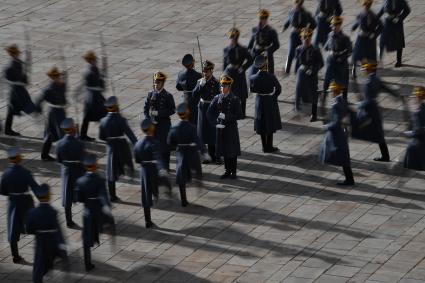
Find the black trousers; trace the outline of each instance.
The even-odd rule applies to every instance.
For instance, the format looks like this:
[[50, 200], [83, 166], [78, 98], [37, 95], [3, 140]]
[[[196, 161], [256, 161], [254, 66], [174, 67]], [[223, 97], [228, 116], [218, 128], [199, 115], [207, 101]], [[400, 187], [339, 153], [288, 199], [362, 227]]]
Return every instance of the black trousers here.
[[84, 256], [84, 260], [85, 266], [86, 268], [90, 266], [91, 264], [91, 253], [90, 246], [85, 244], [83, 244]]
[[18, 244], [17, 240], [11, 240], [10, 243], [11, 253], [14, 258], [19, 256]]
[[43, 146], [42, 144], [41, 157], [43, 158], [48, 156], [53, 142], [53, 140], [50, 134], [47, 134], [45, 138], [44, 139]]
[[383, 159], [388, 160], [390, 159], [389, 151], [387, 145], [385, 141], [384, 141], [380, 143], [379, 142], [379, 146], [381, 153], [381, 155]]
[[[396, 52], [397, 59], [397, 63], [401, 63], [402, 61], [403, 49], [401, 48], [402, 49], [398, 49]], [[380, 46], [380, 52], [379, 56], [382, 61], [383, 58], [384, 50], [384, 46]]]
[[247, 117], [246, 116], [246, 102], [247, 98], [240, 98], [242, 111], [243, 118]]
[[115, 182], [109, 181], [108, 182], [108, 186], [109, 194], [111, 199], [115, 199], [117, 197], [116, 194], [116, 186]]
[[263, 152], [266, 152], [272, 149], [273, 147], [273, 134], [261, 134], [261, 138], [263, 150]]
[[216, 154], [216, 148], [215, 144], [209, 144], [207, 145], [208, 149], [208, 153], [210, 156], [212, 161], [215, 161], [217, 159]]
[[147, 223], [145, 224], [152, 223], [151, 216], [151, 214], [150, 207], [145, 207], [143, 208], [144, 210], [145, 223]]
[[169, 170], [170, 158], [170, 151], [165, 151], [161, 153], [161, 158], [165, 167], [166, 170]]
[[7, 132], [12, 131], [13, 117], [14, 116], [10, 107], [8, 107], [7, 110], [7, 114], [5, 122], [5, 132]]
[[181, 202], [182, 206], [186, 206], [188, 202], [187, 200], [186, 191], [186, 185], [184, 184], [180, 184], [179, 187]]
[[343, 170], [345, 177], [347, 181], [351, 181], [354, 182], [353, 174], [352, 171], [351, 166], [343, 166]]
[[66, 223], [69, 224], [73, 222], [72, 217], [72, 205], [66, 205], [65, 208], [65, 213]]
[[90, 122], [87, 117], [84, 117], [82, 122], [81, 127], [80, 136], [83, 137], [87, 136], [88, 129], [89, 125], [89, 121]]
[[224, 159], [225, 171], [229, 173], [236, 174], [237, 162], [237, 157], [230, 157], [232, 158], [225, 157]]

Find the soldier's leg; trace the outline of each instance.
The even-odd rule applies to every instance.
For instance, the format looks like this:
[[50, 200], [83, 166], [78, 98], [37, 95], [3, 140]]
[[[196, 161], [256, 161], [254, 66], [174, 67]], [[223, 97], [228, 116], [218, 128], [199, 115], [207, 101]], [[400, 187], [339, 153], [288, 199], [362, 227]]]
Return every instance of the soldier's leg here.
[[343, 91], [343, 98], [347, 103], [348, 101], [348, 87], [345, 87]]
[[108, 181], [108, 187], [110, 198], [111, 201], [113, 202], [117, 202], [119, 199], [116, 194], [116, 185], [114, 181]]
[[153, 223], [151, 219], [151, 214], [150, 207], [146, 206], [147, 207], [144, 207], [145, 226], [147, 228], [151, 228], [153, 225]]
[[166, 170], [168, 171], [170, 170], [169, 166], [170, 162], [170, 151], [165, 151], [160, 155], [162, 155], [162, 159]]
[[230, 159], [231, 164], [230, 162], [231, 169], [230, 167], [231, 173], [231, 177], [229, 178], [233, 179], [236, 179], [236, 175], [237, 163], [237, 157], [234, 157]]
[[95, 139], [88, 136], [87, 135], [89, 124], [89, 119], [85, 116], [83, 119], [81, 127], [80, 135], [80, 139], [87, 141], [94, 141]]
[[86, 271], [90, 271], [91, 270], [95, 267], [93, 263], [92, 265], [91, 258], [91, 254], [90, 247], [91, 246], [83, 244], [84, 255], [84, 259], [85, 267]]
[[288, 74], [290, 73], [290, 71], [293, 59], [295, 55], [295, 50], [297, 46], [296, 45], [293, 38], [293, 37], [292, 33], [290, 36], [288, 53], [287, 60], [285, 66], [285, 73]]
[[260, 137], [261, 135], [261, 139], [263, 152], [267, 152], [268, 148], [267, 147], [267, 139], [266, 134], [261, 134]]
[[226, 157], [224, 157], [224, 161], [225, 173], [220, 177], [221, 179], [228, 178], [231, 174], [231, 163], [230, 158]]
[[354, 185], [354, 180], [352, 171], [351, 166], [343, 166], [343, 171], [345, 176], [345, 180], [342, 182], [338, 182], [338, 185]]
[[50, 134], [47, 134], [44, 139], [44, 141], [41, 152], [41, 159], [44, 161], [55, 161], [56, 159], [49, 155], [50, 150], [53, 142], [52, 138]]
[[397, 52], [397, 60], [395, 66], [396, 67], [401, 67], [402, 63], [402, 59], [403, 49], [398, 49]]
[[374, 160], [377, 161], [387, 162], [390, 161], [389, 151], [387, 145], [385, 141], [384, 141], [380, 143], [379, 142], [379, 146], [381, 153], [381, 157], [375, 157]]
[[318, 100], [318, 92], [317, 90], [314, 94], [313, 92], [312, 109], [310, 122], [313, 122], [317, 121], [317, 116]]
[[273, 133], [267, 135], [267, 146], [270, 152], [274, 152], [278, 151], [278, 148], [273, 146]]
[[71, 228], [75, 226], [76, 224], [73, 222], [72, 217], [72, 204], [66, 204], [65, 209], [65, 213], [66, 223], [67, 227]]
[[10, 243], [11, 253], [13, 258], [13, 262], [15, 263], [19, 263], [23, 261], [23, 259], [19, 254], [18, 244], [17, 240], [11, 240]]
[[242, 98], [241, 100], [240, 98], [242, 111], [243, 118], [247, 117], [246, 116], [246, 98]]
[[20, 134], [12, 130], [13, 118], [12, 108], [8, 107], [7, 112], [7, 116], [5, 122], [5, 133], [6, 135], [15, 136], [19, 136]]
[[186, 185], [184, 184], [180, 184], [179, 187], [181, 201], [181, 205], [184, 207], [185, 207], [189, 204], [188, 203], [186, 195]]
[[216, 161], [216, 157], [215, 144], [209, 144], [207, 145], [208, 149], [208, 153], [213, 163], [214, 162]]

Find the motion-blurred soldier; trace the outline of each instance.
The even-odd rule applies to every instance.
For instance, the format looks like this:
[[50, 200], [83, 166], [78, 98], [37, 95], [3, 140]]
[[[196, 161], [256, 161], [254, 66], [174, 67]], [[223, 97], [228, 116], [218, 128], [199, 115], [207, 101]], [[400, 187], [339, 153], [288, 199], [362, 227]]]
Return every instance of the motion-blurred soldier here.
[[15, 147], [8, 150], [8, 158], [10, 165], [5, 170], [1, 178], [0, 185], [0, 194], [9, 197], [7, 216], [7, 234], [14, 263], [21, 263], [24, 259], [19, 255], [18, 246], [20, 235], [27, 232], [25, 225], [26, 218], [28, 213], [34, 206], [34, 202], [29, 190], [30, 187], [34, 193], [38, 186], [32, 175], [32, 173], [21, 165], [22, 158], [20, 149]]
[[107, 143], [107, 165], [106, 172], [110, 197], [112, 202], [117, 202], [119, 199], [116, 194], [116, 182], [121, 175], [125, 173], [125, 166], [129, 169], [131, 174], [134, 173], [134, 169], [131, 150], [125, 136], [127, 136], [133, 145], [136, 143], [137, 139], [133, 132], [130, 128], [125, 118], [120, 114], [118, 100], [116, 96], [110, 96], [105, 102], [105, 106], [108, 112], [107, 116], [100, 121], [100, 125], [99, 138]]
[[[258, 26], [252, 29], [252, 35], [250, 41], [248, 45], [248, 49], [251, 53], [251, 57], [254, 58], [258, 55], [263, 54], [267, 57], [269, 64], [269, 72], [274, 74], [274, 58], [273, 54], [280, 46], [277, 33], [275, 29], [271, 27], [268, 23], [268, 19], [270, 15], [269, 11], [265, 9], [260, 9], [257, 14], [259, 19], [259, 22]], [[255, 74], [258, 70], [255, 68], [251, 68], [250, 74]]]
[[340, 0], [319, 0], [317, 8], [315, 14], [317, 27], [315, 36], [313, 42], [315, 46], [319, 47], [319, 45], [324, 45], [328, 39], [328, 35], [331, 31], [331, 21], [334, 16], [339, 16], [342, 14], [343, 10], [341, 5]]
[[144, 112], [145, 118], [150, 118], [155, 125], [155, 133], [154, 137], [159, 141], [160, 145], [161, 158], [166, 169], [169, 170], [170, 155], [170, 151], [167, 144], [168, 133], [171, 126], [170, 116], [175, 113], [175, 102], [173, 96], [163, 88], [166, 80], [166, 75], [161, 72], [156, 72], [153, 77], [154, 81], [153, 91], [149, 92], [144, 104]]
[[223, 49], [223, 70], [225, 70], [229, 63], [230, 65], [228, 53], [235, 48], [238, 60], [237, 64], [239, 67], [239, 72], [244, 73], [251, 66], [253, 59], [250, 53], [246, 47], [241, 45], [238, 41], [240, 34], [239, 28], [233, 27], [227, 33], [229, 40], [229, 45]]
[[295, 106], [297, 111], [301, 109], [301, 99], [304, 102], [312, 102], [312, 110], [310, 122], [314, 122], [317, 121], [318, 86], [318, 73], [324, 64], [320, 49], [312, 45], [311, 41], [313, 30], [309, 28], [302, 29], [301, 35], [304, 43], [296, 49], [296, 69], [297, 73]]
[[93, 154], [88, 154], [83, 161], [87, 171], [84, 176], [80, 177], [77, 181], [76, 186], [76, 190], [78, 201], [84, 204], [83, 223], [83, 230], [82, 232], [85, 268], [87, 272], [95, 267], [91, 260], [91, 253], [90, 248], [94, 246], [94, 242], [99, 244], [99, 236], [103, 229], [104, 224], [107, 223], [114, 225], [114, 220], [111, 211], [111, 206], [106, 188], [105, 180], [97, 174], [97, 165], [96, 156]]
[[352, 61], [353, 66], [352, 73], [353, 78], [356, 78], [356, 68], [357, 62], [366, 60], [377, 62], [377, 52], [376, 39], [380, 34], [383, 27], [381, 22], [377, 15], [372, 11], [371, 7], [373, 3], [373, 0], [362, 0], [362, 4], [364, 8], [362, 12], [357, 16], [355, 21], [352, 27], [352, 31], [359, 29], [358, 35], [356, 40], [354, 46]]
[[86, 90], [86, 95], [84, 105], [84, 115], [81, 127], [80, 138], [85, 141], [93, 141], [96, 139], [87, 136], [88, 127], [90, 122], [94, 121], [99, 122], [107, 113], [104, 105], [105, 99], [102, 93], [105, 89], [104, 75], [99, 69], [97, 63], [97, 58], [96, 54], [92, 51], [88, 51], [83, 57], [88, 64], [88, 68], [84, 75], [84, 78]]
[[46, 184], [42, 184], [35, 192], [40, 204], [29, 212], [27, 222], [27, 229], [30, 234], [34, 234], [36, 239], [34, 260], [33, 265], [33, 272], [32, 279], [34, 283], [39, 283], [43, 282], [43, 276], [53, 269], [53, 265], [56, 258], [60, 256], [66, 265], [68, 261], [64, 238], [58, 220], [57, 212], [50, 204], [50, 187]]
[[336, 184], [341, 185], [354, 185], [354, 180], [351, 167], [349, 147], [348, 144], [348, 135], [343, 124], [343, 119], [351, 113], [347, 103], [341, 94], [343, 86], [339, 85], [334, 81], [330, 84], [330, 88], [333, 97], [333, 101], [330, 115], [331, 119], [330, 123], [323, 126], [326, 131], [325, 137], [320, 150], [320, 160], [325, 163], [337, 166], [342, 166], [345, 177], [345, 180]]
[[202, 177], [202, 169], [199, 151], [204, 154], [204, 158], [209, 158], [205, 153], [205, 149], [197, 135], [196, 127], [188, 122], [189, 114], [189, 110], [186, 103], [180, 103], [177, 108], [177, 113], [180, 119], [180, 121], [171, 128], [168, 137], [168, 143], [171, 149], [176, 149], [176, 182], [179, 186], [181, 201], [181, 205], [185, 208], [188, 204], [186, 193], [186, 184], [191, 181], [193, 172], [195, 173], [195, 176], [199, 181]]
[[413, 116], [413, 128], [411, 132], [408, 132], [408, 136], [412, 138], [412, 141], [408, 145], [404, 159], [404, 167], [410, 169], [422, 171], [425, 171], [425, 89], [422, 87], [415, 87], [413, 95], [414, 94], [416, 97], [418, 107]]
[[41, 106], [44, 101], [49, 107], [44, 135], [44, 140], [42, 148], [41, 157], [42, 161], [55, 161], [55, 158], [49, 155], [50, 150], [53, 142], [60, 140], [63, 136], [61, 128], [61, 123], [66, 117], [65, 109], [67, 104], [66, 95], [66, 87], [65, 78], [66, 74], [60, 72], [57, 67], [53, 67], [47, 72], [47, 76], [52, 80], [44, 90], [41, 96], [36, 103], [36, 108], [38, 112], [42, 112]]
[[278, 147], [273, 147], [273, 134], [278, 130], [282, 129], [280, 114], [277, 98], [281, 93], [281, 86], [275, 75], [268, 72], [267, 67], [267, 60], [264, 56], [260, 55], [255, 58], [254, 66], [259, 69], [257, 74], [250, 76], [250, 88], [251, 92], [256, 94], [255, 109], [254, 129], [261, 137], [263, 152], [273, 152], [278, 151]]
[[189, 105], [190, 114], [189, 121], [196, 125], [197, 121], [197, 111], [198, 111], [197, 107], [199, 102], [199, 98], [195, 98], [193, 95], [193, 90], [196, 85], [198, 80], [202, 78], [202, 74], [194, 70], [195, 60], [191, 54], [185, 54], [182, 60], [182, 65], [186, 68], [179, 72], [177, 77], [176, 84], [176, 89], [184, 92], [184, 97], [183, 101]]
[[21, 134], [12, 130], [13, 116], [20, 115], [22, 111], [27, 114], [30, 114], [35, 111], [35, 107], [26, 88], [28, 81], [27, 75], [25, 71], [27, 67], [24, 62], [21, 61], [20, 56], [21, 51], [19, 49], [17, 45], [14, 44], [7, 47], [6, 50], [11, 58], [9, 65], [4, 70], [4, 76], [7, 82], [10, 86], [10, 91], [7, 110], [7, 115], [5, 123], [5, 135], [18, 136]]
[[380, 39], [380, 59], [382, 62], [384, 51], [390, 52], [397, 51], [397, 59], [395, 67], [401, 67], [402, 63], [402, 53], [405, 46], [404, 29], [403, 23], [405, 19], [411, 12], [410, 8], [406, 0], [386, 0], [377, 15], [380, 19], [385, 13], [385, 18], [382, 33]]
[[[202, 143], [208, 145], [208, 152], [212, 161], [221, 164], [221, 159], [216, 157], [215, 138], [216, 140], [215, 130], [215, 126], [208, 121], [207, 116], [207, 111], [210, 104], [213, 99], [220, 91], [220, 85], [216, 78], [213, 75], [214, 65], [211, 61], [206, 60], [203, 65], [203, 78], [199, 79], [195, 88], [193, 92], [194, 97], [200, 100], [198, 107], [198, 114], [197, 133]], [[209, 163], [206, 159], [203, 163]]]
[[61, 169], [61, 179], [62, 183], [61, 187], [62, 205], [65, 209], [66, 226], [70, 228], [75, 227], [75, 224], [72, 219], [72, 205], [76, 200], [75, 188], [76, 180], [82, 176], [85, 172], [82, 162], [85, 155], [84, 143], [80, 140], [76, 138], [76, 126], [72, 118], [67, 118], [62, 121], [61, 127], [65, 135], [57, 144], [56, 149], [57, 161], [62, 164]]
[[316, 27], [316, 23], [313, 17], [309, 11], [305, 10], [303, 6], [304, 0], [294, 0], [294, 7], [289, 13], [288, 19], [285, 22], [283, 26], [283, 32], [291, 26], [292, 30], [290, 35], [288, 53], [287, 60], [285, 66], [285, 73], [289, 75], [292, 63], [292, 62], [296, 54], [296, 48], [302, 44], [301, 37], [301, 33], [302, 29], [307, 28], [314, 30]]
[[220, 79], [221, 93], [215, 96], [210, 105], [207, 112], [207, 116], [211, 124], [216, 125], [216, 155], [224, 157], [225, 173], [220, 178], [222, 179], [227, 178], [236, 179], [237, 158], [241, 153], [237, 120], [242, 119], [242, 110], [239, 98], [234, 95], [231, 91], [231, 87], [233, 82], [232, 78], [223, 74]]

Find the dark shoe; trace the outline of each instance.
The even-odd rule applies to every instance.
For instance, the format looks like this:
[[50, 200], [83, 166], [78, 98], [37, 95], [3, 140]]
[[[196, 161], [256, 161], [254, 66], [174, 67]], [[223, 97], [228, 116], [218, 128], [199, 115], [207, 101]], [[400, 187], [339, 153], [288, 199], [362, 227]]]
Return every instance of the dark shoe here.
[[372, 159], [375, 161], [382, 162], [388, 162], [391, 160], [388, 158], [380, 157], [376, 157]]
[[152, 222], [147, 222], [145, 225], [145, 226], [147, 229], [156, 227], [156, 225]]
[[187, 200], [181, 202], [182, 207], [187, 207], [189, 203], [188, 202]]
[[24, 262], [24, 258], [18, 255], [19, 256], [13, 257], [13, 263], [18, 264]]
[[313, 114], [310, 119], [310, 122], [316, 122], [317, 120], [317, 116], [313, 116]]
[[341, 182], [336, 183], [338, 184], [336, 185], [343, 186], [351, 186], [355, 184], [354, 181], [355, 180], [345, 180]]
[[275, 147], [271, 147], [270, 152], [275, 152], [279, 151], [279, 148]]
[[116, 203], [120, 202], [122, 200], [116, 196], [114, 196], [110, 198], [110, 201]]
[[400, 62], [395, 62], [397, 63], [393, 66], [396, 68], [402, 67], [402, 63]]
[[204, 164], [209, 164], [212, 162], [208, 160], [205, 160], [201, 163]]
[[5, 130], [5, 135], [14, 136], [20, 136], [21, 134], [12, 130]]
[[220, 179], [225, 179], [229, 177], [230, 177], [231, 173], [229, 172], [225, 172], [224, 174], [220, 176]]
[[230, 175], [230, 179], [237, 179], [237, 177], [236, 173], [233, 173]]
[[90, 137], [86, 135], [87, 136], [80, 136], [80, 140], [91, 142], [95, 141], [95, 138]]
[[51, 161], [55, 161], [57, 160], [53, 157], [49, 155], [45, 155], [47, 156], [41, 156], [42, 161], [50, 162]]
[[87, 272], [90, 271], [95, 268], [95, 265], [91, 263], [87, 265], [86, 264], [85, 268]]
[[77, 224], [75, 222], [71, 221], [72, 222], [69, 222], [65, 225], [69, 228], [73, 228], [77, 227]]

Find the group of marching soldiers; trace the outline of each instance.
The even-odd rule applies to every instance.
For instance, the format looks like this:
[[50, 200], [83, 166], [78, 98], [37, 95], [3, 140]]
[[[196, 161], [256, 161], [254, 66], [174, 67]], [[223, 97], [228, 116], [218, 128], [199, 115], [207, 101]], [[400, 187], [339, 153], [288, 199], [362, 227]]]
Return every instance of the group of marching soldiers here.
[[[67, 227], [76, 228], [71, 215], [73, 202], [82, 202], [84, 206], [82, 237], [86, 270], [94, 269], [89, 250], [99, 239], [99, 235], [107, 225], [114, 232], [114, 219], [111, 212], [111, 202], [119, 202], [115, 184], [123, 174], [134, 172], [133, 160], [140, 165], [141, 199], [147, 228], [153, 227], [150, 209], [158, 198], [160, 184], [172, 189], [168, 179], [170, 169], [170, 152], [176, 150], [176, 179], [183, 208], [187, 206], [186, 185], [193, 178], [202, 179], [202, 163], [224, 164], [225, 171], [220, 178], [237, 179], [237, 159], [241, 152], [237, 121], [246, 118], [246, 102], [249, 90], [256, 95], [255, 104], [254, 130], [261, 138], [263, 152], [272, 153], [279, 150], [273, 143], [273, 134], [282, 128], [278, 99], [283, 89], [274, 73], [274, 52], [280, 48], [277, 32], [268, 23], [269, 13], [265, 8], [258, 11], [259, 23], [252, 30], [252, 36], [246, 48], [238, 42], [240, 32], [235, 26], [228, 31], [229, 44], [223, 51], [223, 73], [218, 80], [213, 74], [216, 65], [208, 60], [202, 61], [201, 73], [196, 72], [194, 55], [186, 54], [182, 60], [183, 69], [178, 75], [175, 88], [182, 93], [182, 102], [176, 106], [173, 95], [164, 88], [167, 76], [160, 71], [153, 74], [153, 90], [148, 93], [144, 103], [143, 117], [140, 126], [145, 136], [139, 141], [120, 112], [118, 99], [115, 95], [105, 99], [106, 80], [105, 71], [98, 67], [98, 59], [94, 51], [88, 51], [83, 57], [88, 66], [84, 76], [85, 100], [81, 130], [75, 121], [66, 115], [67, 99], [67, 73], [55, 67], [46, 72], [51, 81], [34, 104], [26, 88], [28, 81], [25, 63], [21, 61], [19, 49], [15, 44], [5, 48], [12, 60], [3, 73], [11, 89], [4, 132], [10, 136], [20, 136], [12, 128], [13, 116], [25, 113], [42, 112], [42, 104], [48, 105], [48, 111], [41, 157], [42, 161], [56, 161], [61, 164], [61, 194]], [[385, 85], [376, 74], [378, 70], [376, 40], [380, 34], [380, 59], [385, 51], [397, 51], [396, 67], [402, 66], [402, 51], [404, 47], [403, 22], [410, 10], [405, 0], [386, 0], [377, 15], [371, 9], [374, 0], [362, 0], [363, 10], [357, 17], [352, 29], [359, 32], [353, 49], [350, 38], [342, 32], [342, 9], [339, 0], [320, 0], [314, 18], [303, 6], [303, 0], [294, 0], [294, 6], [283, 26], [283, 31], [291, 27], [289, 50], [284, 73], [289, 75], [293, 59], [295, 59], [296, 85], [295, 110], [299, 111], [303, 103], [312, 103], [310, 122], [318, 121], [318, 72], [325, 65], [320, 47], [327, 53], [322, 99], [323, 107], [329, 90], [333, 98], [328, 123], [322, 126], [326, 132], [320, 152], [320, 161], [342, 167], [346, 179], [339, 185], [354, 185], [353, 173], [351, 169], [347, 125], [351, 124], [351, 137], [379, 144], [381, 155], [373, 160], [387, 162], [391, 159], [385, 140], [381, 112], [377, 99], [379, 92], [387, 92], [406, 103], [406, 98]], [[0, 193], [9, 197], [8, 221], [8, 235], [14, 263], [21, 263], [24, 259], [19, 255], [18, 243], [21, 233], [33, 233], [37, 238], [33, 277], [34, 282], [42, 282], [43, 275], [51, 268], [56, 256], [66, 258], [65, 242], [57, 219], [57, 213], [50, 205], [50, 190], [47, 184], [38, 185], [31, 173], [21, 165], [22, 154], [18, 146], [8, 150], [9, 166], [1, 176]], [[425, 171], [425, 88], [415, 87], [413, 92], [417, 99], [418, 109], [413, 116], [411, 130], [405, 133], [413, 140], [408, 146], [403, 167]], [[97, 157], [85, 151], [85, 143], [95, 140], [87, 135], [89, 122], [99, 122], [99, 139], [105, 141], [107, 147], [106, 180], [97, 173]], [[356, 66], [359, 60], [367, 78], [363, 90], [364, 97], [355, 112], [348, 104], [349, 64], [348, 59], [352, 55], [352, 78], [356, 78]], [[29, 188], [41, 202], [35, 209]], [[56, 141], [56, 158], [50, 155], [51, 145]], [[180, 120], [172, 126], [170, 117], [176, 113]], [[379, 18], [386, 14], [383, 25]]]

